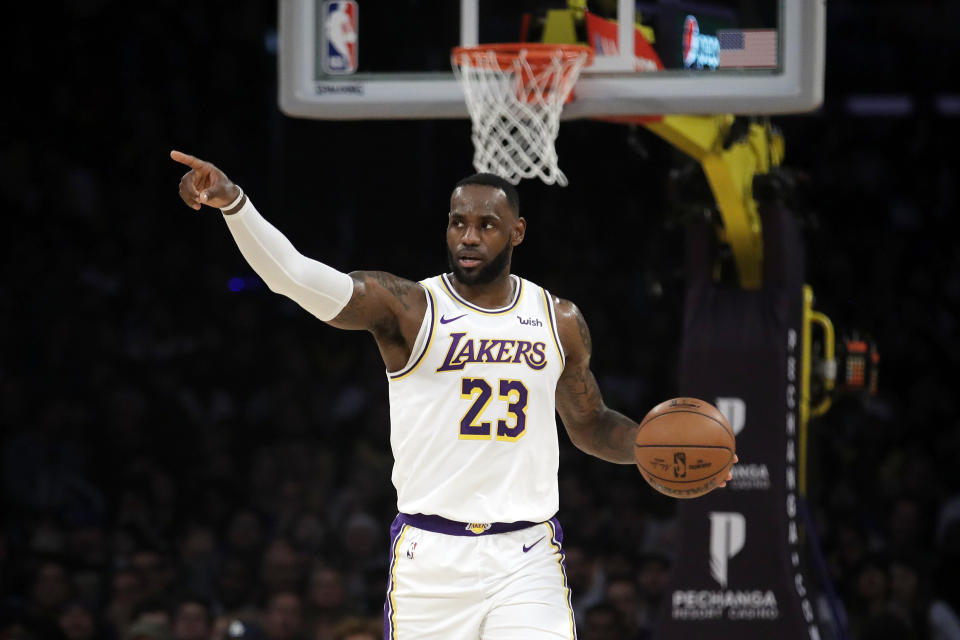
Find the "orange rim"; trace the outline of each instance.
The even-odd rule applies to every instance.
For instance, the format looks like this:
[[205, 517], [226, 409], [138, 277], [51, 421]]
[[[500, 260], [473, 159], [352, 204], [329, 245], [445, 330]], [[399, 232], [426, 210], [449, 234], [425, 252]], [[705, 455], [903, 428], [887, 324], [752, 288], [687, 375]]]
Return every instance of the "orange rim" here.
[[565, 60], [572, 60], [586, 54], [587, 58], [583, 66], [589, 66], [594, 58], [594, 50], [590, 47], [582, 45], [534, 43], [499, 43], [495, 44], [485, 44], [468, 47], [456, 47], [452, 49], [453, 60], [460, 66], [464, 66], [462, 59], [465, 55], [469, 63], [473, 62], [475, 55], [485, 53], [490, 51], [494, 52], [500, 65], [509, 66], [519, 57], [522, 51], [526, 51], [526, 60], [534, 67], [541, 67], [549, 64], [555, 55], [560, 52]]

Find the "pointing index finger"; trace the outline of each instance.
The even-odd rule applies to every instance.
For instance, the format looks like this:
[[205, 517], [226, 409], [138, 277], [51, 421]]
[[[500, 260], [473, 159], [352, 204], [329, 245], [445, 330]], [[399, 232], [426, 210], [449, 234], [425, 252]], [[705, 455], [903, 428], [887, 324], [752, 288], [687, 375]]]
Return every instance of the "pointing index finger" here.
[[200, 169], [205, 166], [205, 162], [193, 156], [173, 149], [170, 153], [170, 157], [177, 162], [188, 166], [194, 169]]

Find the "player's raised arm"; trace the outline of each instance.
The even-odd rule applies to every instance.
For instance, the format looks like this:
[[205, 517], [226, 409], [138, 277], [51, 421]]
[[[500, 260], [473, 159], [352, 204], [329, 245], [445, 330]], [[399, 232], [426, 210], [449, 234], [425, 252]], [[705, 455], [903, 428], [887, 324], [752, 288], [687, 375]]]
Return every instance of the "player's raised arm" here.
[[606, 406], [590, 366], [592, 347], [590, 332], [580, 311], [572, 302], [554, 297], [560, 336], [566, 358], [565, 368], [557, 384], [556, 399], [557, 410], [574, 445], [585, 452], [611, 462], [625, 464], [633, 463], [637, 423]]
[[422, 288], [415, 283], [386, 273], [360, 271], [346, 274], [300, 254], [286, 237], [257, 212], [247, 195], [213, 164], [178, 151], [172, 151], [170, 158], [191, 168], [180, 181], [179, 194], [186, 204], [196, 210], [206, 205], [220, 209], [237, 244], [245, 258], [271, 290], [289, 297], [321, 320], [342, 329], [365, 329], [374, 333], [389, 369], [402, 367], [412, 345], [426, 308], [426, 298]]

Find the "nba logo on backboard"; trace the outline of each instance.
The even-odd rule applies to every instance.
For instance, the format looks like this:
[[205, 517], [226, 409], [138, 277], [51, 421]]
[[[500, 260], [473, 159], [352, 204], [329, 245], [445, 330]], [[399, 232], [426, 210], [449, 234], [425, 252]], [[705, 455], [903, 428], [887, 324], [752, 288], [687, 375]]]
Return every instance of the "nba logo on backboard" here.
[[358, 4], [353, 0], [327, 0], [322, 4], [323, 30], [321, 36], [322, 54], [322, 68], [325, 73], [332, 74], [349, 74], [357, 71], [358, 49]]

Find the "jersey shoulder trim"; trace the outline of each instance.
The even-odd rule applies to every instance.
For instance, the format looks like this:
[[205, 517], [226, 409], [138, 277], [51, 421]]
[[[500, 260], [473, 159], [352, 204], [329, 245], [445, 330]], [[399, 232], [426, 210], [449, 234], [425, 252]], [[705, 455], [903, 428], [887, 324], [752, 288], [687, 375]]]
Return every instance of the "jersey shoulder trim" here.
[[388, 377], [392, 381], [400, 380], [415, 371], [425, 358], [432, 344], [435, 332], [436, 322], [436, 305], [434, 297], [430, 287], [423, 282], [420, 283], [427, 295], [428, 308], [426, 313], [429, 319], [429, 327], [427, 337], [421, 351], [416, 358], [411, 357], [412, 361], [408, 366], [394, 373], [388, 373]]
[[550, 324], [553, 341], [559, 355], [561, 364], [561, 369], [565, 369], [565, 355], [562, 347], [557, 324], [557, 319], [552, 299], [548, 291], [541, 287], [545, 308]]
[[509, 312], [516, 308], [522, 298], [524, 287], [524, 280], [511, 273], [510, 276], [516, 284], [516, 288], [512, 302], [504, 307], [496, 309], [487, 309], [474, 305], [457, 294], [449, 280], [447, 274], [442, 274], [439, 278], [446, 292], [455, 303], [470, 310], [487, 315], [501, 315]]

